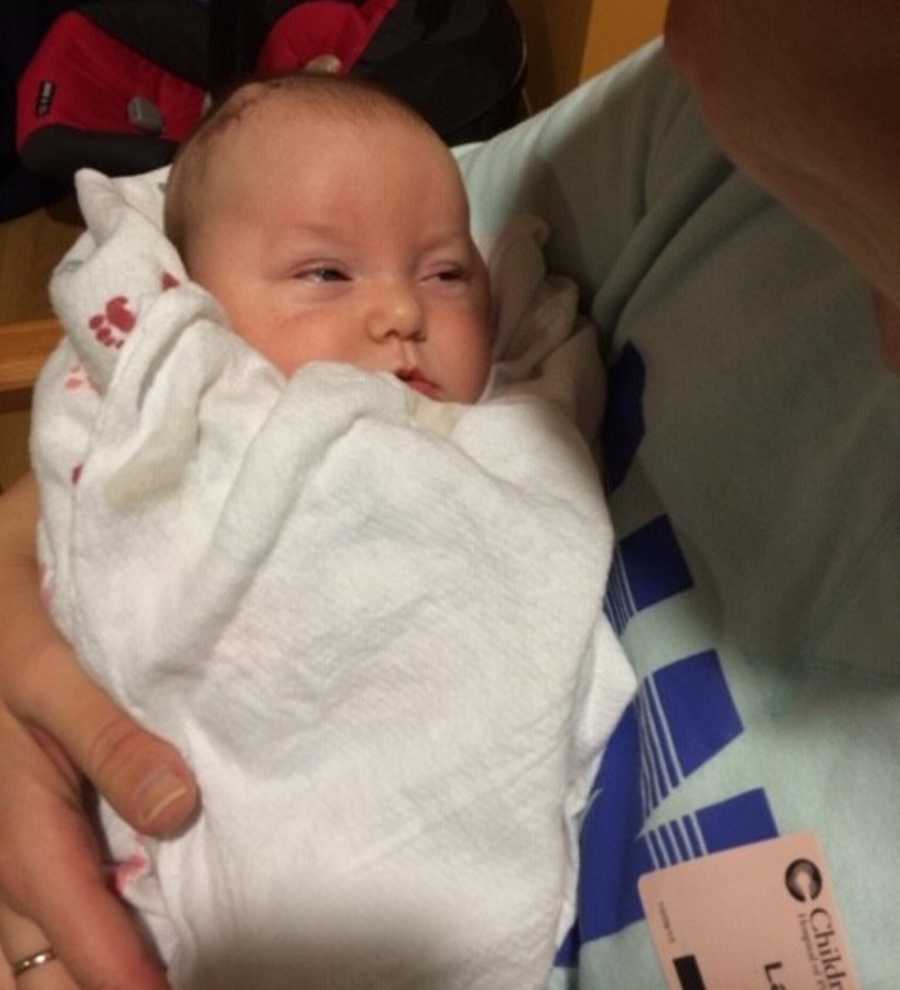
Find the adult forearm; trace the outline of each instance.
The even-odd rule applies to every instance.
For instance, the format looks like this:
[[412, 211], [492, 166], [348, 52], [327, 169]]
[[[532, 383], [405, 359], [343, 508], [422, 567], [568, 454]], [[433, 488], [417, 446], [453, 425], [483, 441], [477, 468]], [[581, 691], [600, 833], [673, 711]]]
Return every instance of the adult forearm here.
[[0, 625], [0, 678], [4, 678], [12, 665], [18, 665], [23, 658], [41, 656], [47, 651], [66, 647], [53, 625], [41, 600], [35, 537], [39, 507], [38, 489], [33, 475], [28, 474], [0, 498], [0, 599], [4, 602], [6, 614], [15, 620]]
[[39, 499], [34, 479], [29, 477], [0, 497], [0, 597], [11, 620], [0, 626], [0, 792], [13, 798], [0, 804], [0, 953], [14, 961], [50, 945], [59, 957], [40, 974], [28, 975], [36, 987], [100, 986], [136, 990], [164, 990], [167, 984], [128, 915], [110, 890], [100, 866], [90, 820], [81, 810], [81, 770], [88, 774], [100, 791], [139, 829], [160, 834], [180, 827], [197, 802], [197, 790], [189, 770], [170, 745], [145, 733], [84, 675], [47, 613], [41, 599], [35, 543]]
[[37, 485], [33, 475], [29, 473], [14, 484], [0, 499], [0, 557], [28, 560], [34, 565], [36, 556], [34, 539], [39, 507]]

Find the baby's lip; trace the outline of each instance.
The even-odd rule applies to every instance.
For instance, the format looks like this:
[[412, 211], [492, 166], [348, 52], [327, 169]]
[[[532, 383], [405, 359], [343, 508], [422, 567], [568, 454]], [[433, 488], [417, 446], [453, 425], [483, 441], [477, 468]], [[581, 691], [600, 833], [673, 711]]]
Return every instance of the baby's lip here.
[[412, 389], [430, 398], [437, 398], [440, 393], [440, 387], [429, 379], [416, 367], [398, 369], [394, 374], [405, 384]]

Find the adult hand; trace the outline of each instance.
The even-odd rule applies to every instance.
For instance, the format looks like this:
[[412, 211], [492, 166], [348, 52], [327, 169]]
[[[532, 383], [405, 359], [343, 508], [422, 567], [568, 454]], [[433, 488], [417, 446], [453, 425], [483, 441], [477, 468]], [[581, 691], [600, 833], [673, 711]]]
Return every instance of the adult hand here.
[[4, 956], [12, 962], [51, 944], [59, 959], [28, 973], [29, 990], [69, 990], [70, 986], [111, 990], [163, 990], [168, 983], [104, 876], [92, 827], [85, 812], [83, 774], [138, 831], [153, 835], [169, 834], [185, 824], [197, 804], [196, 783], [175, 749], [143, 731], [82, 673], [71, 651], [53, 627], [40, 600], [34, 541], [39, 498], [34, 480], [28, 477], [0, 498], [0, 599], [10, 620], [0, 631], [0, 937]]
[[900, 103], [900, 11], [895, 0], [871, 0], [849, 4], [842, 0], [727, 0], [671, 0], [666, 23], [666, 45], [670, 58], [696, 92], [711, 130], [734, 161], [826, 236], [853, 261], [878, 292], [885, 358], [900, 361]]

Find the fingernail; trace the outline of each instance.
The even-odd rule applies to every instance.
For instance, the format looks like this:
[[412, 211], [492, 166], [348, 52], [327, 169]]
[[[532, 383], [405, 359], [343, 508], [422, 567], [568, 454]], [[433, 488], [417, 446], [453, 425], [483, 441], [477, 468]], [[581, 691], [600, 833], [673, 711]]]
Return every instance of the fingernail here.
[[139, 787], [136, 796], [141, 806], [140, 819], [141, 825], [146, 826], [151, 825], [161, 814], [168, 807], [181, 798], [188, 794], [188, 788], [183, 781], [170, 771], [166, 769], [160, 769], [151, 774]]

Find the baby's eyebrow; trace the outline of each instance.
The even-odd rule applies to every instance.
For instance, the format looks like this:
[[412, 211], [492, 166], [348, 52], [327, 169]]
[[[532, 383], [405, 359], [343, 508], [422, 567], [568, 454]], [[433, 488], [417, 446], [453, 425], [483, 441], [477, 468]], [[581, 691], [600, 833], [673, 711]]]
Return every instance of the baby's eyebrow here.
[[445, 231], [441, 231], [426, 240], [422, 245], [423, 251], [429, 252], [450, 247], [464, 246], [468, 248], [472, 244], [470, 235], [467, 229], [454, 228]]
[[326, 221], [305, 220], [294, 223], [288, 224], [288, 229], [293, 233], [309, 235], [330, 239], [342, 240], [342, 236], [338, 227]]

